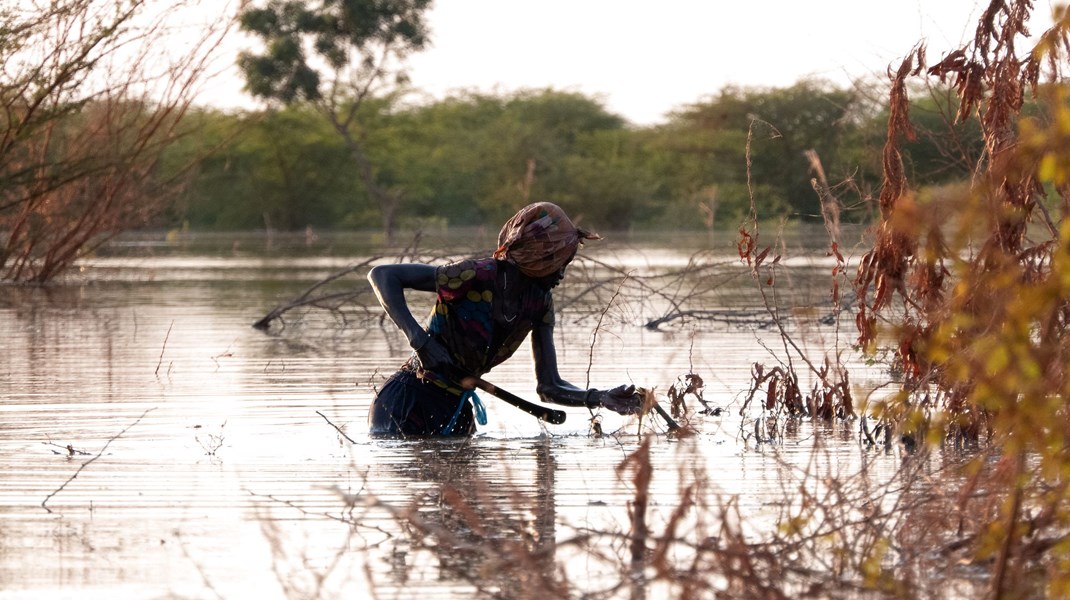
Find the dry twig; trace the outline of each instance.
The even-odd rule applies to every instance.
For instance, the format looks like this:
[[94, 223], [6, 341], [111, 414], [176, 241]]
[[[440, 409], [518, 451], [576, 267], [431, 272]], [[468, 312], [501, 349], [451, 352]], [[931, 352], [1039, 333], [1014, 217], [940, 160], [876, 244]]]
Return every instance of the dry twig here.
[[147, 414], [155, 409], [155, 407], [146, 410], [132, 423], [115, 435], [110, 438], [96, 455], [86, 461], [62, 484], [55, 490], [46, 496], [40, 505], [49, 513], [53, 512], [47, 505], [48, 501], [63, 490], [69, 484], [86, 468], [95, 461], [102, 456], [110, 444], [122, 436], [130, 429], [139, 423]]

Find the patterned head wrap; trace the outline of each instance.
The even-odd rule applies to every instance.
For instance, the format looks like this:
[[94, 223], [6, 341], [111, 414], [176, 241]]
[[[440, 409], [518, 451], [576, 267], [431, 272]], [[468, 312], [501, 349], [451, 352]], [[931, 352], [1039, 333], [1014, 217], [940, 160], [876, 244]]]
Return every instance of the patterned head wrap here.
[[542, 278], [555, 273], [569, 263], [585, 239], [601, 239], [599, 235], [576, 227], [563, 210], [553, 203], [539, 202], [524, 207], [504, 225], [499, 235], [498, 246], [493, 258], [514, 263], [525, 275], [535, 278]]

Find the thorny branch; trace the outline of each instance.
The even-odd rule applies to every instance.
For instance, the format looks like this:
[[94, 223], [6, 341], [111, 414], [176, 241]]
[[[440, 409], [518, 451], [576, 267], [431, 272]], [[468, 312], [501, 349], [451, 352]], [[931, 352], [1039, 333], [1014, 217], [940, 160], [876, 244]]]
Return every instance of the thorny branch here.
[[173, 3], [146, 20], [151, 2], [134, 0], [108, 10], [93, 0], [72, 0], [32, 10], [29, 6], [5, 14], [4, 79], [0, 84], [0, 177], [4, 182], [0, 197], [0, 278], [18, 283], [46, 283], [79, 259], [125, 230], [144, 225], [181, 191], [184, 178], [203, 155], [163, 169], [164, 152], [185, 133], [179, 126], [190, 109], [198, 87], [206, 79], [214, 55], [232, 23], [226, 17], [209, 26], [179, 54], [169, 52], [158, 42], [166, 36], [168, 23], [182, 3]]

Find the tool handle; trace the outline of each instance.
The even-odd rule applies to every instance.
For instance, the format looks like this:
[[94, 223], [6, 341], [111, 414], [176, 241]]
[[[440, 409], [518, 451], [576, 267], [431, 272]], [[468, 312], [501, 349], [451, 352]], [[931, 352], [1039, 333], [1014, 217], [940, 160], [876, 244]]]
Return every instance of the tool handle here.
[[528, 401], [481, 378], [464, 372], [456, 368], [452, 374], [454, 379], [464, 387], [474, 386], [504, 401], [525, 412], [551, 424], [561, 424], [565, 422], [567, 415], [564, 411], [550, 408]]
[[680, 429], [680, 425], [662, 408], [660, 404], [655, 402], [653, 407], [658, 414], [665, 420], [669, 430], [671, 431], [675, 430]]
[[495, 385], [480, 378], [475, 378], [476, 387], [544, 421], [554, 424], [561, 424], [565, 422], [567, 416], [564, 411], [550, 408], [523, 399]]

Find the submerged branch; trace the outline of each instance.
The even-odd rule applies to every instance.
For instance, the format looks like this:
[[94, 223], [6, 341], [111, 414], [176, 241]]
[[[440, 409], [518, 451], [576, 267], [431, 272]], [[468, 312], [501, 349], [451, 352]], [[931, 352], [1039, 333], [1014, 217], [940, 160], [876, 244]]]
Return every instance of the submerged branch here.
[[678, 310], [648, 321], [644, 324], [645, 328], [655, 330], [664, 324], [678, 320], [687, 319], [716, 321], [731, 325], [742, 326], [751, 326], [761, 329], [768, 329], [774, 326], [774, 322], [765, 316], [765, 310], [709, 309], [690, 309], [688, 310]]
[[[372, 257], [333, 274], [307, 288], [303, 293], [293, 300], [287, 303], [278, 305], [253, 324], [254, 328], [264, 330], [269, 329], [272, 322], [280, 318], [290, 310], [304, 306], [313, 306], [335, 310], [348, 299], [355, 298], [364, 292], [360, 290], [354, 289], [347, 291], [313, 295], [319, 289], [343, 277], [366, 267], [380, 257]], [[333, 303], [332, 307], [327, 307], [328, 303]]]
[[321, 412], [317, 410], [316, 414], [320, 416], [332, 427], [337, 431], [337, 433], [352, 444], [356, 444], [356, 442], [345, 433], [344, 430], [335, 424], [327, 417]]
[[112, 442], [116, 440], [141, 421], [149, 412], [154, 411], [156, 406], [145, 411], [132, 423], [108, 440], [98, 453], [84, 463], [62, 484], [56, 489], [45, 497], [40, 506], [50, 513], [54, 512], [47, 506], [48, 501], [59, 493], [69, 484], [78, 477], [81, 472], [91, 464], [103, 455]]

